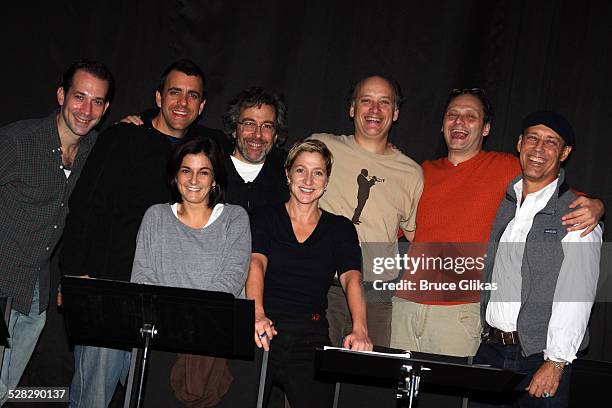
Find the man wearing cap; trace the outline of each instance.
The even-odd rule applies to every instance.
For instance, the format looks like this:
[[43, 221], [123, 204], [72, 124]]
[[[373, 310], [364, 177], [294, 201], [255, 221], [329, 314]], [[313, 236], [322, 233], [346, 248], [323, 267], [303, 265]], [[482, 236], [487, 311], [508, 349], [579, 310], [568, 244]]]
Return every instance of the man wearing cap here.
[[548, 110], [529, 114], [524, 118], [517, 146], [520, 155], [521, 175], [509, 183], [505, 198], [500, 205], [492, 227], [483, 276], [483, 282], [490, 283], [492, 290], [481, 292], [481, 321], [483, 329], [483, 341], [473, 362], [508, 369], [529, 374], [518, 388], [527, 391], [518, 396], [518, 406], [566, 407], [568, 403], [571, 363], [588, 344], [587, 325], [597, 286], [602, 235], [602, 228], [599, 224], [590, 235], [581, 236], [581, 231], [567, 231], [562, 222], [563, 211], [577, 196], [566, 184], [564, 171], [560, 167], [575, 146], [575, 137], [572, 127], [562, 115]]
[[[504, 197], [507, 184], [519, 174], [521, 169], [517, 159], [513, 154], [483, 150], [483, 144], [491, 129], [492, 106], [483, 89], [452, 89], [444, 107], [441, 128], [448, 150], [447, 156], [422, 163], [425, 186], [418, 205], [416, 220], [417, 230], [408, 255], [435, 257], [441, 251], [452, 250], [448, 255], [455, 259], [463, 257], [477, 258], [483, 256], [499, 203]], [[391, 346], [416, 351], [457, 356], [474, 356], [479, 346], [481, 329], [479, 306], [480, 292], [476, 290], [414, 290], [396, 291], [393, 302]], [[584, 236], [596, 226], [603, 213], [601, 200], [579, 197], [561, 210], [567, 231], [580, 230]], [[480, 279], [482, 268], [461, 273], [445, 270], [436, 271], [418, 268], [407, 273], [402, 279], [418, 282], [422, 279], [437, 283], [454, 283], [458, 288], [461, 283]]]

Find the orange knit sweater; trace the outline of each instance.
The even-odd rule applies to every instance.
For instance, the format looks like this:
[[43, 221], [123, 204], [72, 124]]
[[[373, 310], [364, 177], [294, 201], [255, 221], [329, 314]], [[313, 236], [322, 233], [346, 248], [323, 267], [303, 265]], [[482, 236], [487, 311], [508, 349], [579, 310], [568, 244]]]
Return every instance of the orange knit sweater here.
[[[520, 166], [517, 158], [507, 153], [483, 151], [471, 159], [456, 166], [449, 162], [446, 157], [431, 161], [425, 161], [422, 165], [424, 176], [424, 189], [418, 205], [416, 236], [409, 255], [415, 257], [422, 254], [434, 256], [444, 253], [449, 249], [440, 250], [440, 245], [426, 245], [426, 243], [481, 243], [482, 245], [467, 245], [451, 250], [455, 255], [462, 252], [476, 254], [479, 248], [486, 248], [485, 244], [488, 240], [491, 227], [499, 205], [511, 180], [520, 174]], [[479, 291], [422, 291], [418, 290], [397, 291], [395, 295], [418, 303], [437, 304], [455, 304], [473, 302], [478, 302]], [[414, 280], [426, 279], [430, 282], [453, 282], [457, 284], [460, 280], [479, 279], [481, 270], [458, 274], [454, 272], [423, 270], [412, 275], [406, 274], [403, 279]]]

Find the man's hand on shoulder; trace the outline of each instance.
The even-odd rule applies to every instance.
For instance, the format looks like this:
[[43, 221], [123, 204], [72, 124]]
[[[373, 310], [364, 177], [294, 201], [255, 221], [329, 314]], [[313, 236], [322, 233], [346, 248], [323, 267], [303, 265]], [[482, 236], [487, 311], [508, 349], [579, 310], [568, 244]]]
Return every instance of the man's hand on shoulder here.
[[126, 123], [133, 124], [139, 126], [143, 125], [144, 123], [140, 116], [138, 115], [128, 115], [120, 120], [120, 121], [116, 123]]
[[569, 208], [574, 210], [567, 213], [562, 217], [563, 225], [568, 226], [567, 232], [584, 230], [581, 234], [581, 238], [592, 232], [597, 226], [599, 221], [603, 216], [605, 212], [605, 208], [603, 203], [601, 200], [584, 196], [580, 196], [570, 204]]

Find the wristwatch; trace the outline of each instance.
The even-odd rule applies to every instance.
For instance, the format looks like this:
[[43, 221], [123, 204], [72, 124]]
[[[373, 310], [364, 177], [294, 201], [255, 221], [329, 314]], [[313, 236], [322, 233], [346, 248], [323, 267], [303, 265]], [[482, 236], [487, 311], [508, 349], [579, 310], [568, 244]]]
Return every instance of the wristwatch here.
[[568, 363], [564, 361], [562, 362], [555, 361], [547, 358], [547, 359], [544, 360], [552, 364], [553, 366], [561, 371], [563, 371], [565, 367]]

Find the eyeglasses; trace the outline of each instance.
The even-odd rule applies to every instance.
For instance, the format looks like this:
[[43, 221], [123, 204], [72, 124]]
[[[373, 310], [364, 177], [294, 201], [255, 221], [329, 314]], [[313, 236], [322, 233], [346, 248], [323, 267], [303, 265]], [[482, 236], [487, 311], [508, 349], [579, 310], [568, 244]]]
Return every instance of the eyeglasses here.
[[249, 120], [244, 120], [242, 121], [238, 121], [237, 123], [243, 126], [247, 131], [252, 132], [256, 132], [258, 128], [260, 129], [262, 134], [271, 135], [275, 134], [276, 126], [272, 123], [265, 122], [261, 124], [257, 124], [255, 121]]
[[451, 97], [460, 95], [465, 94], [470, 94], [480, 96], [485, 96], [486, 94], [485, 90], [482, 88], [455, 88], [450, 91], [450, 95]]

